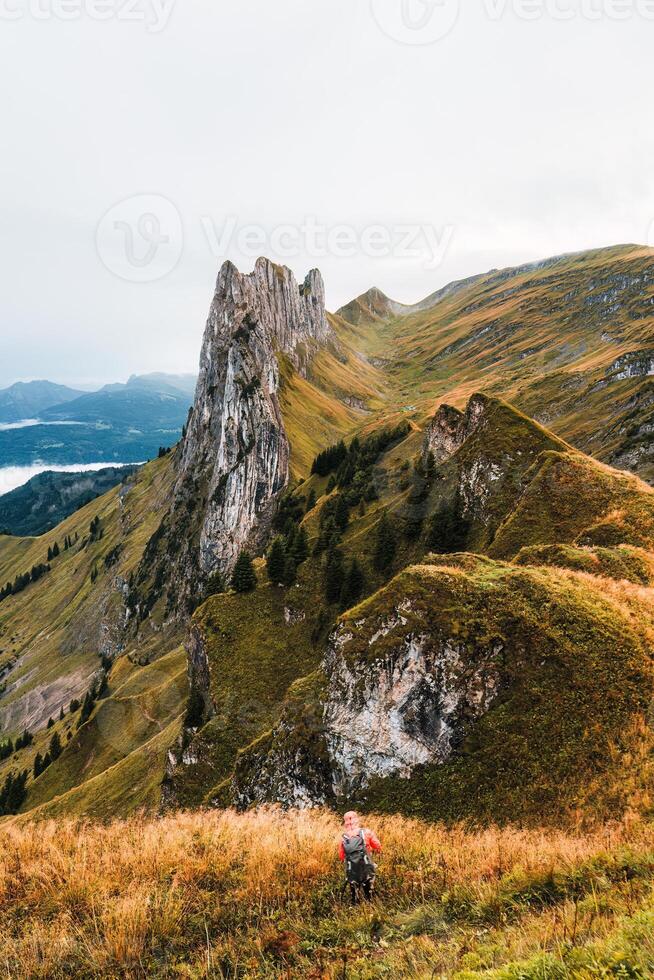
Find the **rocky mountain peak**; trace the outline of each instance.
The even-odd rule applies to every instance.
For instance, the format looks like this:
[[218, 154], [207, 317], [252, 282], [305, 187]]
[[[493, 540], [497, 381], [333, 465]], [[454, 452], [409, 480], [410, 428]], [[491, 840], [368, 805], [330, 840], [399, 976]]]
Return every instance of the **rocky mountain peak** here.
[[333, 338], [326, 314], [323, 278], [318, 270], [312, 270], [299, 286], [291, 270], [261, 257], [250, 274], [243, 274], [228, 260], [220, 269], [204, 335], [195, 401], [179, 454], [178, 470], [171, 506], [155, 545], [162, 571], [155, 573], [155, 581], [176, 583], [168, 586], [168, 608], [191, 608], [201, 598], [204, 586], [215, 573], [229, 575], [241, 549], [257, 550], [266, 539], [278, 496], [288, 484], [290, 451], [279, 402], [280, 373], [279, 355], [286, 357], [297, 372], [305, 377], [315, 351]]
[[226, 261], [219, 272], [203, 345], [229, 342], [242, 329], [259, 334], [262, 340], [289, 356], [299, 371], [305, 373], [307, 366], [307, 351], [297, 350], [302, 345], [308, 345], [309, 355], [317, 344], [325, 343], [331, 336], [331, 329], [326, 317], [324, 283], [320, 272], [316, 269], [309, 271], [302, 284], [298, 284], [292, 271], [261, 256], [256, 262], [252, 274], [242, 274], [231, 261]]

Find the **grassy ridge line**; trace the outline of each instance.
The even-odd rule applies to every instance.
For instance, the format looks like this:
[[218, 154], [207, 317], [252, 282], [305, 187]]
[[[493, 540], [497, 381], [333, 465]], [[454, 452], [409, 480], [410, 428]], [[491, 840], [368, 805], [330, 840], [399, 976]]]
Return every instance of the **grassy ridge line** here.
[[291, 478], [297, 480], [309, 476], [313, 459], [321, 450], [358, 430], [369, 416], [380, 412], [384, 406], [387, 381], [382, 372], [375, 368], [357, 352], [350, 325], [330, 314], [329, 319], [338, 343], [318, 350], [312, 359], [308, 379], [295, 372], [288, 358], [280, 357], [281, 379], [280, 403], [286, 431], [291, 448]]
[[371, 908], [352, 909], [338, 899], [342, 874], [335, 856], [340, 824], [334, 815], [318, 811], [286, 814], [273, 810], [252, 813], [181, 813], [158, 820], [133, 819], [101, 825], [62, 820], [34, 823], [16, 820], [0, 824], [0, 968], [7, 977], [62, 979], [68, 976], [141, 978], [206, 977], [276, 978], [286, 976], [333, 980], [346, 974], [350, 980], [387, 976], [426, 980], [436, 975], [464, 980], [556, 977], [566, 980], [614, 976], [646, 978], [654, 967], [652, 872], [654, 865], [654, 834], [650, 825], [614, 823], [586, 834], [509, 828], [477, 832], [392, 817], [365, 816], [384, 842], [376, 901]]
[[88, 819], [107, 820], [113, 818], [118, 811], [126, 817], [143, 811], [154, 812], [161, 806], [162, 783], [168, 751], [181, 732], [183, 712], [155, 735], [140, 744], [119, 761], [61, 794], [54, 796], [35, 808], [18, 817], [3, 819], [23, 820], [31, 822], [79, 815]]
[[[397, 557], [385, 576], [377, 574], [369, 562], [377, 525], [385, 508], [398, 531], [407, 497], [407, 465], [421, 446], [420, 434], [414, 432], [384, 455], [377, 466], [382, 499], [369, 505], [363, 515], [354, 509], [340, 545], [346, 559], [356, 555], [365, 571], [368, 600], [342, 616], [347, 624], [372, 614], [372, 631], [407, 597], [422, 614], [403, 634], [446, 637], [471, 653], [494, 637], [503, 644], [504, 691], [498, 705], [473, 728], [459, 758], [404, 780], [375, 784], [368, 800], [379, 809], [457, 820], [475, 814], [485, 820], [527, 820], [531, 823], [573, 819], [580, 806], [595, 815], [636, 807], [649, 813], [651, 772], [647, 757], [651, 742], [643, 717], [651, 698], [651, 671], [643, 645], [652, 642], [651, 550], [654, 543], [654, 491], [634, 475], [618, 472], [584, 456], [504, 402], [485, 399], [484, 421], [450, 460], [436, 469], [424, 513], [435, 514], [464, 474], [489, 472], [489, 483], [481, 482], [480, 513], [470, 512], [469, 547], [491, 556], [425, 556], [427, 519], [420, 539], [399, 538]], [[286, 591], [271, 587], [262, 572], [255, 595], [211, 598], [196, 615], [210, 661], [213, 697], [231, 709], [198, 737], [204, 768], [179, 774], [184, 804], [202, 801], [199, 789], [213, 778], [223, 804], [233, 763], [246, 782], [273, 748], [270, 729], [277, 723], [289, 681], [303, 667], [311, 675], [321, 663], [329, 623], [320, 628], [318, 614], [324, 603], [322, 558], [311, 557], [300, 569], [298, 586]], [[311, 746], [312, 733], [300, 722], [288, 743], [302, 754]], [[302, 521], [314, 542], [325, 497]], [[297, 492], [325, 488], [313, 478]], [[285, 622], [282, 611], [288, 607], [300, 622]], [[334, 605], [327, 609], [332, 625], [341, 611]], [[525, 732], [538, 730], [538, 738], [528, 739]], [[309, 707], [321, 709], [309, 695]], [[285, 700], [295, 700], [292, 686]]]
[[[386, 315], [360, 319], [351, 327], [364, 354], [383, 367], [389, 381], [387, 407], [411, 404], [424, 420], [442, 400], [461, 408], [482, 384], [486, 392], [506, 398], [580, 448], [610, 462], [629, 448], [647, 446], [637, 427], [650, 420], [650, 383], [641, 377], [612, 382], [604, 387], [606, 369], [619, 356], [631, 350], [651, 349], [654, 330], [654, 250], [632, 245], [581, 253], [546, 262], [541, 268], [503, 270], [480, 276], [444, 296], [432, 307], [398, 316], [391, 308]], [[647, 479], [654, 479], [654, 469], [644, 450], [635, 464]]]

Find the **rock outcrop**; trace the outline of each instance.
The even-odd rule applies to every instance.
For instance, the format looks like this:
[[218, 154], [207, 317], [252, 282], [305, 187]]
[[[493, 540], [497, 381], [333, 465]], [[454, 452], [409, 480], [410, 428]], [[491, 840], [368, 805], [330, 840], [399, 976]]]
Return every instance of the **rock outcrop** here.
[[471, 555], [451, 555], [439, 562], [434, 558], [404, 570], [388, 586], [343, 617], [328, 641], [315, 707], [302, 702], [303, 711], [285, 712], [275, 729], [240, 754], [232, 788], [232, 802], [242, 807], [272, 801], [284, 806], [351, 805], [417, 814], [437, 819], [529, 820], [539, 824], [577, 811], [580, 804], [609, 813], [622, 813], [634, 787], [626, 760], [640, 738], [648, 746], [652, 738], [639, 722], [651, 699], [651, 662], [643, 631], [603, 595], [603, 579], [594, 584], [544, 568], [526, 568]]
[[613, 381], [619, 381], [634, 378], [642, 378], [654, 375], [654, 350], [639, 350], [630, 352], [621, 356], [614, 361], [606, 371], [606, 375]]
[[464, 414], [448, 404], [442, 404], [425, 432], [424, 449], [424, 455], [432, 454], [436, 464], [441, 464], [453, 456], [473, 432], [477, 430], [482, 419], [489, 406], [489, 400], [479, 393], [471, 398]]
[[[411, 611], [411, 600], [405, 599], [382, 622], [358, 620], [352, 633], [341, 627], [331, 639], [324, 664], [329, 686], [324, 706], [326, 737], [332, 768], [332, 785], [336, 797], [349, 797], [365, 789], [373, 779], [392, 777], [409, 778], [417, 766], [446, 762], [472, 722], [486, 712], [497, 694], [499, 684], [498, 659], [502, 651], [501, 644], [492, 642], [484, 647], [470, 647], [452, 637], [406, 631], [407, 616]], [[357, 632], [371, 630], [365, 657], [350, 658], [348, 654]], [[392, 643], [384, 642], [390, 635]]]
[[314, 352], [332, 336], [326, 316], [323, 280], [318, 270], [311, 271], [300, 287], [290, 270], [259, 258], [251, 275], [241, 274], [230, 261], [220, 270], [205, 332], [196, 395], [184, 439], [178, 451], [177, 474], [170, 509], [148, 549], [139, 578], [139, 613], [143, 619], [167, 588], [167, 610], [188, 611], [201, 600], [214, 575], [229, 575], [242, 548], [259, 549], [266, 539], [278, 496], [288, 484], [290, 451], [279, 402], [281, 359], [286, 357], [296, 372], [306, 376]]
[[[374, 779], [410, 778], [418, 766], [445, 764], [475, 721], [487, 712], [499, 694], [503, 644], [496, 637], [484, 642], [465, 642], [446, 631], [436, 630], [409, 594], [389, 607], [390, 587], [361, 618], [341, 623], [330, 637], [321, 667], [319, 692], [314, 701], [292, 701], [283, 712], [276, 728], [241, 757], [233, 783], [233, 801], [241, 807], [273, 801], [289, 806], [315, 806], [360, 796]], [[420, 573], [430, 577], [430, 569]]]

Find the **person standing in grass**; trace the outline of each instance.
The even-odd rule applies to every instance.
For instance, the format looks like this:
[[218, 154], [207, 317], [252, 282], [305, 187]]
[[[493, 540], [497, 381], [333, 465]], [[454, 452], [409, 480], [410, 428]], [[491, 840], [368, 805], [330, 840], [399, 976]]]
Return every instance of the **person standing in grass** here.
[[380, 841], [372, 831], [361, 826], [359, 818], [355, 811], [348, 811], [344, 817], [344, 831], [340, 842], [339, 853], [340, 860], [345, 863], [346, 884], [349, 884], [352, 903], [357, 905], [362, 894], [366, 901], [371, 901], [376, 872], [376, 867], [370, 854], [381, 852], [382, 848]]

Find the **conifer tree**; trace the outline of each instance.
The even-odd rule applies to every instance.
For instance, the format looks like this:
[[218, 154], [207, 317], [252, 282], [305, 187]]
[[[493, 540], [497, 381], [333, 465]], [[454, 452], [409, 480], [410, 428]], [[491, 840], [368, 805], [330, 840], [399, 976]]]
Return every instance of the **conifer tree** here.
[[305, 507], [305, 513], [309, 513], [316, 506], [317, 498], [316, 491], [313, 489], [311, 489], [307, 497]]
[[341, 592], [341, 607], [348, 608], [356, 604], [361, 597], [365, 584], [365, 578], [363, 570], [358, 560], [353, 558], [346, 571]]
[[58, 733], [56, 731], [52, 736], [50, 742], [48, 751], [51, 759], [54, 761], [61, 755], [62, 749], [60, 738]]
[[342, 553], [337, 549], [332, 549], [328, 554], [325, 576], [325, 597], [328, 603], [339, 602], [343, 585], [344, 566]]
[[284, 570], [283, 585], [290, 586], [294, 584], [297, 578], [297, 564], [293, 555], [289, 553], [286, 557]]
[[334, 513], [334, 519], [337, 527], [342, 531], [346, 528], [349, 522], [349, 508], [345, 494], [339, 494], [337, 498]]
[[387, 570], [394, 560], [397, 548], [397, 544], [395, 534], [386, 511], [385, 511], [378, 525], [376, 533], [376, 540], [373, 557], [373, 563], [375, 568], [381, 572]]
[[251, 556], [246, 552], [241, 552], [237, 560], [231, 580], [232, 588], [238, 593], [243, 594], [251, 592], [255, 590], [257, 585], [257, 579], [256, 574]]
[[300, 527], [297, 531], [293, 545], [292, 553], [297, 564], [302, 564], [309, 556], [309, 544], [307, 532], [304, 527]]
[[266, 562], [269, 579], [272, 584], [281, 584], [284, 580], [286, 561], [286, 552], [283, 539], [278, 536], [273, 541], [268, 552]]

